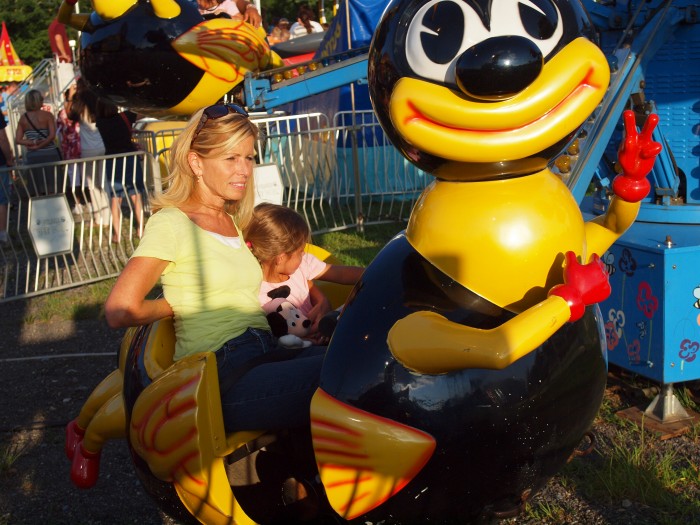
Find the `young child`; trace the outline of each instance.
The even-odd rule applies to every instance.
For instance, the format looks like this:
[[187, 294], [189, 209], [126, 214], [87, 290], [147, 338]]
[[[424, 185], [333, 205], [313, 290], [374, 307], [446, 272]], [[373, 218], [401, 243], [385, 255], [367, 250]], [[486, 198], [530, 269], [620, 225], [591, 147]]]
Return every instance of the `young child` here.
[[244, 235], [247, 244], [260, 263], [263, 271], [263, 280], [259, 294], [259, 299], [262, 306], [275, 298], [284, 297], [312, 321], [310, 339], [318, 341], [318, 324], [324, 315], [331, 311], [330, 303], [323, 293], [313, 283], [314, 279], [343, 284], [355, 284], [360, 278], [364, 269], [360, 267], [327, 264], [311, 254], [305, 252], [305, 246], [310, 240], [310, 229], [304, 218], [291, 208], [267, 203], [263, 203], [255, 207], [252, 219]]

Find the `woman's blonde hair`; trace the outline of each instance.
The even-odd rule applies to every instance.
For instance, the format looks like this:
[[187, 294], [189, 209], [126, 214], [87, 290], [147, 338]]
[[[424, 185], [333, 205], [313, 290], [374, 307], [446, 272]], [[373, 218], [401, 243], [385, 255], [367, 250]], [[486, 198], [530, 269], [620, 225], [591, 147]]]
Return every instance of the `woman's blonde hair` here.
[[310, 241], [310, 229], [304, 218], [294, 210], [284, 206], [267, 203], [262, 203], [255, 207], [252, 219], [244, 233], [244, 238], [249, 245], [251, 251], [261, 263], [269, 262], [279, 255], [292, 253], [304, 247], [306, 243]]
[[44, 98], [42, 94], [39, 90], [33, 89], [27, 92], [25, 96], [25, 107], [26, 111], [33, 111], [41, 109], [43, 102]]
[[[197, 184], [197, 179], [188, 161], [188, 152], [193, 151], [203, 158], [214, 158], [224, 155], [244, 140], [251, 137], [257, 142], [260, 133], [258, 127], [246, 117], [238, 113], [232, 112], [222, 117], [207, 119], [196, 136], [196, 140], [192, 143], [193, 138], [202, 118], [204, 108], [194, 113], [181, 133], [174, 141], [170, 150], [169, 166], [169, 174], [164, 180], [164, 192], [154, 196], [150, 201], [153, 211], [168, 207], [180, 207], [192, 196]], [[246, 190], [243, 198], [237, 201], [226, 201], [225, 211], [233, 216], [237, 225], [242, 229], [246, 228], [252, 216], [255, 196], [254, 180], [252, 174], [246, 185]]]

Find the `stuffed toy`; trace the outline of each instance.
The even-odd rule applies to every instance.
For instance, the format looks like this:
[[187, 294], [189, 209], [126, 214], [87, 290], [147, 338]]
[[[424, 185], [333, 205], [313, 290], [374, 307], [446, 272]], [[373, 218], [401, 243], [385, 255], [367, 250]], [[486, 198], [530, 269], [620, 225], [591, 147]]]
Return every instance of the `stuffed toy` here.
[[311, 346], [311, 342], [302, 339], [310, 333], [311, 321], [303, 313], [284, 297], [278, 297], [263, 305], [263, 309], [265, 313], [273, 334], [277, 337], [280, 345], [286, 348], [303, 348]]

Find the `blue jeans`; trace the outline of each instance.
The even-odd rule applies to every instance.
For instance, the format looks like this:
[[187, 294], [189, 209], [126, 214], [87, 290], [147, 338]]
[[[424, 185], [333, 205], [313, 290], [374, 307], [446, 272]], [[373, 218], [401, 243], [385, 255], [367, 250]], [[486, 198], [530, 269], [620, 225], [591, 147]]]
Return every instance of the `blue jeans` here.
[[[131, 156], [130, 157], [109, 159], [105, 159], [105, 171], [107, 179], [106, 183], [111, 198], [121, 198], [125, 196], [125, 186], [129, 195], [134, 195], [137, 193], [145, 193], [143, 174], [140, 161], [138, 158]], [[124, 184], [121, 182], [124, 177]]]
[[[230, 432], [245, 430], [278, 430], [310, 426], [310, 401], [319, 384], [321, 369], [326, 348], [322, 346], [312, 346], [302, 350], [292, 358], [286, 360], [261, 363], [249, 370], [229, 387], [222, 387], [221, 397], [225, 431]], [[224, 386], [227, 376], [238, 373], [245, 363], [262, 355], [282, 351], [269, 331], [249, 328], [245, 333], [227, 342], [215, 352], [220, 385]]]

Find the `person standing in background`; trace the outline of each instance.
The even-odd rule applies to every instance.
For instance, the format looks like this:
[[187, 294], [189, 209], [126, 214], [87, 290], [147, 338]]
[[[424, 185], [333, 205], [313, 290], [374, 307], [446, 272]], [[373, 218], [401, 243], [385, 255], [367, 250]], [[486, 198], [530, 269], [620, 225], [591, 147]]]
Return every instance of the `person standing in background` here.
[[73, 60], [65, 25], [59, 22], [57, 18], [54, 18], [48, 28], [49, 41], [53, 54], [60, 63], [72, 63]]
[[[26, 165], [53, 163], [62, 159], [55, 140], [56, 134], [56, 124], [53, 114], [43, 109], [44, 97], [41, 92], [35, 89], [30, 89], [25, 96], [25, 111], [19, 119], [15, 136], [15, 143], [25, 147], [24, 161]], [[30, 171], [31, 187], [27, 188], [31, 194], [38, 195], [58, 192], [57, 172], [54, 166], [41, 167]]]
[[314, 11], [307, 5], [301, 5], [299, 8], [297, 22], [291, 25], [289, 30], [291, 39], [314, 33], [322, 32], [323, 28], [315, 19]]
[[[64, 93], [64, 104], [57, 116], [56, 128], [62, 155], [64, 160], [78, 159], [81, 157], [80, 130], [80, 124], [78, 120], [72, 120], [67, 116], [70, 112], [73, 99], [76, 89], [75, 84], [72, 84]], [[68, 174], [70, 178], [70, 191], [67, 195], [72, 209], [75, 215], [82, 215], [83, 207], [85, 200], [82, 190], [79, 190], [81, 183], [81, 174], [78, 166], [71, 164], [68, 168]]]
[[[10, 179], [9, 170], [2, 170], [0, 173], [0, 244], [4, 244], [9, 241], [8, 230], [8, 209], [10, 190]], [[7, 135], [6, 128], [7, 124], [4, 116], [0, 113], [0, 167], [12, 167], [14, 164], [14, 155]]]
[[242, 19], [257, 28], [261, 26], [262, 22], [262, 18], [255, 4], [246, 0], [196, 0], [200, 14], [206, 18], [210, 18], [217, 17], [223, 14], [227, 15], [233, 19]]
[[[111, 199], [111, 206], [113, 230], [112, 243], [119, 243], [121, 239], [121, 231], [122, 221], [121, 206], [123, 197], [128, 193], [132, 206], [133, 215], [135, 219], [138, 238], [142, 237], [142, 217], [143, 213], [142, 198], [142, 193], [145, 192], [142, 167], [139, 159], [135, 155], [122, 158], [105, 159], [105, 167], [106, 187]], [[136, 113], [129, 111], [120, 112], [117, 106], [101, 98], [97, 103], [96, 124], [105, 145], [105, 155], [111, 155], [127, 153], [138, 151], [138, 147], [134, 142], [132, 136], [132, 127], [137, 117]]]
[[4, 84], [0, 89], [0, 113], [4, 116], [6, 117], [7, 113], [6, 101], [5, 100], [7, 87]]
[[[96, 117], [98, 98], [88, 87], [81, 77], [76, 81], [76, 90], [72, 98], [71, 108], [68, 112], [68, 118], [79, 122], [80, 147], [82, 159], [105, 156], [105, 146], [96, 124]], [[102, 160], [95, 161], [83, 164], [83, 182], [85, 189], [85, 196], [91, 206], [94, 220], [99, 224], [105, 225], [109, 223], [109, 218], [111, 213], [107, 196], [103, 188], [102, 173]]]

